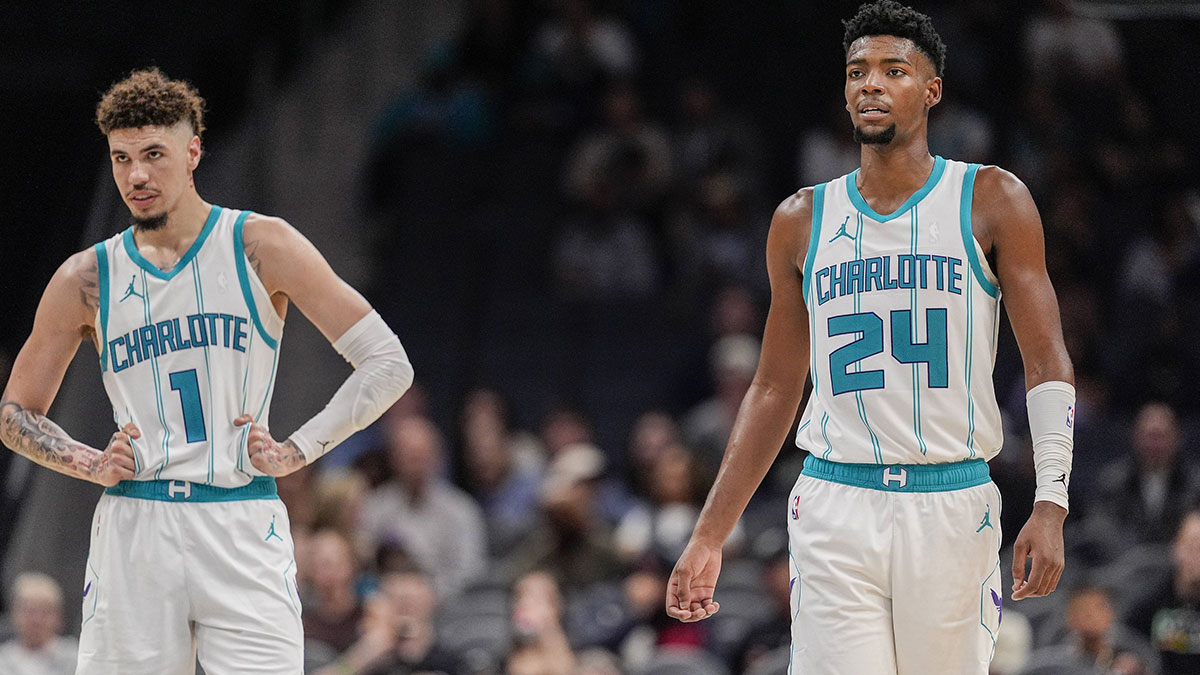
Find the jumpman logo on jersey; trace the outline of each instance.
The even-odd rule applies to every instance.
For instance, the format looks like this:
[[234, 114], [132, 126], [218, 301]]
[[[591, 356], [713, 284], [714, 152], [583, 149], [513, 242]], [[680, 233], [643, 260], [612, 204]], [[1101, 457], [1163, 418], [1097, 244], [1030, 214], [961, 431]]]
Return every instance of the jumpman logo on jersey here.
[[144, 300], [145, 298], [135, 290], [136, 275], [131, 276], [131, 281], [123, 297], [119, 302], [123, 302], [131, 296], [135, 296]]
[[831, 243], [840, 237], [845, 237], [852, 240], [855, 240], [855, 236], [850, 234], [847, 229], [848, 223], [850, 217], [849, 214], [840, 226], [838, 232], [826, 243]]
[[979, 526], [976, 531], [977, 533], [982, 531], [985, 527], [994, 529], [994, 528], [990, 521], [990, 504], [989, 504]]
[[283, 541], [282, 537], [277, 534], [275, 527], [275, 516], [272, 516], [272, 520], [266, 537], [263, 541], [269, 541], [273, 537], [282, 541]]
[[1066, 479], [1066, 473], [1060, 473], [1060, 476], [1051, 482], [1061, 482], [1065, 488], [1067, 484]]

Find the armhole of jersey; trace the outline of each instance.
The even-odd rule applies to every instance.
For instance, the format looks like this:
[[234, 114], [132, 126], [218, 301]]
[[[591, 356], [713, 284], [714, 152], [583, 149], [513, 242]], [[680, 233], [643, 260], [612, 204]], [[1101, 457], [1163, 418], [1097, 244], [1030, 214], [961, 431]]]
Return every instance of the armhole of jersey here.
[[251, 289], [243, 236], [244, 223], [251, 211], [243, 211], [237, 218], [233, 227], [235, 265], [242, 293], [253, 322], [262, 340], [273, 350], [277, 349], [278, 341], [267, 332], [260, 318]]
[[981, 164], [969, 164], [964, 175], [961, 195], [960, 214], [961, 232], [964, 248], [976, 281], [987, 294], [994, 298], [999, 296], [999, 288], [989, 280], [982, 267], [973, 233], [971, 214], [972, 210], [974, 184], [977, 171], [981, 168]]
[[810, 232], [810, 239], [804, 263], [802, 287], [805, 303], [809, 303], [810, 280], [819, 238], [820, 226], [823, 216], [823, 206], [825, 190], [827, 184], [823, 183], [814, 187], [813, 193], [812, 214]]
[[102, 372], [107, 372], [108, 356], [107, 326], [109, 309], [109, 269], [106, 242], [95, 243], [94, 249], [97, 257], [98, 284], [99, 298], [98, 302], [100, 346], [100, 362]]

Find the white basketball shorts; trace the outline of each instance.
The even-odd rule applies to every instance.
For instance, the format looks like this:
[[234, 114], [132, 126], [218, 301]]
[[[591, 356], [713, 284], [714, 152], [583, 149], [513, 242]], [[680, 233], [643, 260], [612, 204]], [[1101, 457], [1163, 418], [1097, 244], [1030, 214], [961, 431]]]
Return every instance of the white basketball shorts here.
[[788, 523], [792, 578], [792, 655], [790, 675], [987, 675], [1001, 618], [1003, 593], [999, 563], [1001, 499], [983, 460], [934, 465], [886, 465], [833, 463], [810, 455], [790, 497]]
[[276, 495], [274, 479], [260, 476], [243, 488], [227, 489], [180, 481], [127, 481], [105, 491], [94, 513], [84, 591], [77, 675], [194, 675], [197, 656], [208, 675], [299, 675], [303, 667], [303, 638], [300, 603], [296, 588], [294, 553], [286, 509]]

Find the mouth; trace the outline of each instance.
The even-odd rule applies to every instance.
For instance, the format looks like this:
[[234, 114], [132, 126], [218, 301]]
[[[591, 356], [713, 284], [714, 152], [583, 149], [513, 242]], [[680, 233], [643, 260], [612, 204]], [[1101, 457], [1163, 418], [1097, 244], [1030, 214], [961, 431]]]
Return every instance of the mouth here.
[[159, 196], [155, 193], [149, 193], [137, 192], [130, 195], [130, 201], [135, 205], [141, 207], [147, 207]]
[[861, 119], [869, 121], [872, 120], [880, 120], [887, 116], [890, 112], [888, 108], [884, 106], [876, 104], [868, 104], [858, 108], [858, 113]]

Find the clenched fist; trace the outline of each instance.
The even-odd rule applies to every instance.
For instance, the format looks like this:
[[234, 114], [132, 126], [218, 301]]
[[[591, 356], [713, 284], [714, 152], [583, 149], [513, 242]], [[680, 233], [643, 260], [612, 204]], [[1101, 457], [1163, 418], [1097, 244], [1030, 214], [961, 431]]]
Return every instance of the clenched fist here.
[[132, 445], [132, 439], [140, 438], [141, 432], [134, 423], [130, 422], [125, 425], [122, 430], [114, 433], [104, 451], [96, 457], [87, 473], [89, 479], [106, 487], [111, 487], [124, 480], [132, 480], [135, 475], [135, 463]]

